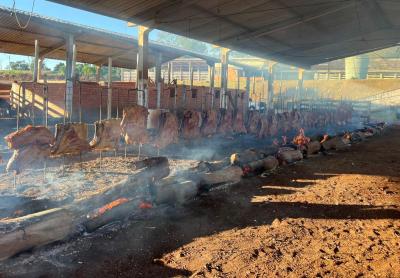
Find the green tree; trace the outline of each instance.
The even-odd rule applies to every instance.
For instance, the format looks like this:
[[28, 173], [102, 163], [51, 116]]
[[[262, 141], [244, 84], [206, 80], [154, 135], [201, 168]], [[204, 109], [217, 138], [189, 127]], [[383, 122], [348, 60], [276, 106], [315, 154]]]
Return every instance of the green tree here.
[[28, 62], [24, 61], [20, 60], [22, 61], [10, 62], [9, 65], [10, 69], [13, 70], [28, 71], [30, 70], [30, 66]]
[[65, 70], [66, 68], [65, 63], [59, 62], [61, 63], [56, 64], [53, 70], [53, 73], [60, 75], [64, 77], [65, 77]]

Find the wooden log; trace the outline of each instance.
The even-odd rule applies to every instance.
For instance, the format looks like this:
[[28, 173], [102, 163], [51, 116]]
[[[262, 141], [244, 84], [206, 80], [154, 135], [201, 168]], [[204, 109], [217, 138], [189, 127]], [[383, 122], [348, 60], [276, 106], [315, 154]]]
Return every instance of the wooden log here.
[[264, 153], [259, 152], [258, 150], [253, 149], [249, 149], [239, 153], [235, 153], [230, 156], [231, 165], [237, 165], [242, 166], [248, 164], [249, 162], [259, 160], [265, 157]]
[[199, 188], [197, 182], [189, 180], [185, 181], [180, 181], [171, 183], [171, 180], [165, 181], [161, 180], [160, 183], [156, 184], [153, 189], [154, 199], [155, 203], [160, 204], [164, 203], [173, 204], [182, 204], [195, 197], [198, 193]]
[[320, 142], [316, 141], [313, 141], [309, 142], [306, 146], [306, 152], [308, 156], [311, 155], [316, 154], [320, 151], [321, 147], [321, 146]]
[[264, 171], [269, 171], [273, 170], [277, 167], [279, 166], [279, 161], [273, 156], [267, 156], [269, 157], [260, 160], [254, 161], [253, 161], [249, 163], [243, 167], [243, 171], [245, 176], [250, 176], [254, 174], [258, 174]]
[[349, 140], [341, 137], [335, 137], [333, 138], [323, 142], [322, 145], [323, 149], [327, 151], [330, 150], [341, 150], [345, 149], [351, 145], [349, 145], [350, 141]]
[[0, 222], [0, 228], [4, 233], [0, 232], [0, 261], [11, 257], [24, 251], [63, 239], [72, 234], [75, 226], [74, 221], [74, 214], [70, 211], [64, 208], [56, 208], [22, 217]]
[[243, 172], [242, 168], [237, 166], [231, 166], [220, 170], [208, 173], [204, 173], [200, 174], [200, 184], [210, 186], [227, 183], [235, 183], [240, 182]]
[[286, 150], [278, 153], [278, 158], [279, 160], [282, 164], [291, 163], [298, 161], [303, 159], [303, 155], [301, 151], [297, 150]]

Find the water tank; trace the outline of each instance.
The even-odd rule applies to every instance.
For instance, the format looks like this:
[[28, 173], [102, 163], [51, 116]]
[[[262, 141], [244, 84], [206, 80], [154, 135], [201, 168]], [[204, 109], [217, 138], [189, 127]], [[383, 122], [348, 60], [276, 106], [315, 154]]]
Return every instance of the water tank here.
[[345, 67], [346, 79], [366, 79], [367, 77], [369, 62], [369, 57], [366, 55], [358, 55], [360, 56], [356, 56], [345, 58]]

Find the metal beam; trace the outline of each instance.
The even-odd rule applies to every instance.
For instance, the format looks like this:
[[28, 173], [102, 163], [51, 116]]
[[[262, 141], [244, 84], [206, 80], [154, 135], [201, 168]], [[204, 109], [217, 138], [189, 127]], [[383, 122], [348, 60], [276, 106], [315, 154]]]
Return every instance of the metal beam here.
[[240, 41], [243, 40], [247, 40], [261, 37], [265, 36], [270, 35], [277, 32], [286, 30], [294, 27], [314, 20], [325, 16], [333, 14], [353, 6], [355, 5], [355, 2], [350, 2], [352, 3], [346, 5], [327, 10], [321, 13], [317, 13], [312, 15], [307, 15], [302, 18], [296, 17], [290, 18], [286, 20], [279, 21], [279, 23], [273, 25], [265, 26], [257, 30], [254, 30], [250, 32], [243, 32], [236, 35], [226, 37], [221, 39], [217, 41], [217, 43], [226, 42], [232, 40]]
[[41, 51], [39, 55], [40, 58], [45, 57], [45, 56], [50, 54], [56, 51], [65, 46], [66, 42], [65, 40], [61, 40], [63, 41], [51, 47]]
[[33, 82], [37, 82], [38, 80], [38, 76], [39, 56], [40, 49], [39, 45], [39, 41], [37, 40], [35, 40], [35, 54], [34, 59], [33, 78]]

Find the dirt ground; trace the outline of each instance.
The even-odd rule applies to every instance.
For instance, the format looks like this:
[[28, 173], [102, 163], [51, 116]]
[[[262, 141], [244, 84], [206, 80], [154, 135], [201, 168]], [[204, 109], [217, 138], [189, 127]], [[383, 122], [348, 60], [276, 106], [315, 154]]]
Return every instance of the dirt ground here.
[[91, 234], [84, 234], [68, 241], [20, 255], [0, 264], [0, 276], [9, 277], [227, 277], [400, 277], [400, 127], [395, 127], [367, 142], [352, 146], [350, 150], [325, 156], [321, 155], [281, 169], [274, 175], [245, 179], [239, 184], [210, 192], [182, 207], [162, 207], [146, 210], [143, 214], [131, 217], [129, 223], [116, 223]]

